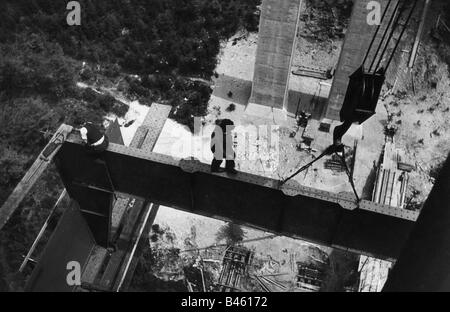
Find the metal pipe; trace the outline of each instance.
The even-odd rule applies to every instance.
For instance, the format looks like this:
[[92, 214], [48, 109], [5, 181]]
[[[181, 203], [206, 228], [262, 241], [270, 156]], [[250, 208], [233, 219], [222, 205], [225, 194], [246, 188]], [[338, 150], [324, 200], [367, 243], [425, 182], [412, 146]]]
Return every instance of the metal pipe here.
[[413, 14], [418, 2], [418, 0], [415, 0], [414, 4], [413, 5], [405, 23], [398, 39], [395, 46], [387, 63], [385, 68], [385, 72], [386, 72], [393, 58], [402, 38], [410, 20]]
[[202, 284], [203, 292], [207, 292], [206, 287], [204, 275], [203, 268], [202, 266], [204, 265], [202, 264], [203, 265], [199, 268], [201, 274]]
[[45, 231], [52, 216], [54, 212], [66, 194], [66, 189], [64, 189], [57, 200], [52, 209], [50, 213], [44, 223], [44, 224], [38, 234], [23, 261], [19, 269], [19, 272], [23, 272], [23, 271], [36, 247]]
[[[400, 18], [402, 17], [404, 10], [405, 12], [406, 5], [404, 2], [403, 4], [400, 8], [395, 19], [395, 21], [391, 29], [385, 45], [376, 65], [373, 72], [375, 76], [375, 74], [378, 70], [389, 45], [390, 42], [394, 34], [396, 29], [399, 24]], [[390, 31], [386, 28], [386, 32]]]
[[363, 67], [365, 63], [375, 40], [377, 35], [384, 20], [386, 14], [391, 4], [392, 0], [389, 0], [389, 1], [382, 15], [382, 17], [380, 23], [377, 27], [375, 34], [374, 34], [368, 49], [367, 50], [366, 54], [362, 63], [362, 65]]
[[386, 29], [383, 35], [379, 45], [376, 51], [373, 59], [369, 68], [368, 72], [370, 72], [377, 58], [377, 56], [382, 46], [388, 32], [391, 27], [393, 21], [396, 17], [400, 3], [400, 0], [399, 0], [394, 8], [393, 12]]

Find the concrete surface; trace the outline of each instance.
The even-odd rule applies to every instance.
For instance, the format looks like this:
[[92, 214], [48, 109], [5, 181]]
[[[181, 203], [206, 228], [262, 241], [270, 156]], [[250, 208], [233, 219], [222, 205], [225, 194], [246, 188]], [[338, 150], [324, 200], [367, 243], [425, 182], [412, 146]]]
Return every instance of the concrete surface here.
[[285, 109], [287, 101], [289, 78], [292, 56], [295, 43], [301, 0], [264, 0], [261, 7], [261, 11], [259, 32], [252, 92], [250, 103], [254, 103], [279, 109]]

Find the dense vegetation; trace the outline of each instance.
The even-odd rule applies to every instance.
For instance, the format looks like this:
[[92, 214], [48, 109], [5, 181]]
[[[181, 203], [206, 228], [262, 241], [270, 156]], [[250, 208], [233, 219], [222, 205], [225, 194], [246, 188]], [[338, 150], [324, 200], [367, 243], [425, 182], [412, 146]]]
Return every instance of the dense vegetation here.
[[9, 0], [0, 2], [0, 26], [4, 31], [0, 32], [0, 42], [9, 42], [17, 40], [17, 34], [28, 32], [42, 34], [58, 43], [65, 55], [80, 60], [87, 60], [94, 64], [101, 64], [101, 74], [114, 78], [121, 72], [139, 74], [143, 79], [128, 79], [127, 91], [140, 97], [146, 97], [150, 101], [166, 101], [175, 106], [180, 106], [173, 117], [182, 123], [191, 126], [193, 116], [200, 116], [206, 113], [206, 105], [211, 92], [210, 88], [197, 81], [193, 82], [184, 78], [194, 76], [209, 79], [215, 68], [221, 40], [228, 38], [240, 28], [244, 28], [250, 31], [256, 30], [259, 18], [256, 7], [260, 0], [127, 0], [102, 1], [88, 0], [79, 1], [82, 9], [81, 26], [69, 27], [66, 22], [66, 1], [32, 0]]
[[[113, 82], [121, 81], [125, 92], [147, 101], [164, 101], [176, 107], [172, 117], [185, 124], [192, 127], [192, 116], [201, 116], [205, 114], [211, 90], [208, 85], [198, 80], [192, 81], [189, 77], [209, 78], [214, 72], [221, 41], [231, 36], [239, 29], [256, 30], [259, 19], [256, 6], [261, 0], [81, 0], [81, 26], [67, 26], [67, 0], [2, 0], [0, 4], [0, 204], [4, 201], [46, 142], [41, 131], [54, 131], [61, 122], [71, 123], [76, 115], [99, 124], [108, 112], [123, 114], [125, 110], [110, 96], [103, 96], [90, 90], [77, 87], [77, 81], [98, 82], [98, 76]], [[61, 188], [56, 182], [55, 172], [50, 172], [17, 212], [4, 230], [0, 232], [0, 289], [21, 287], [11, 282], [21, 260], [20, 256], [26, 252]], [[87, 62], [87, 66], [82, 68], [81, 62]]]
[[0, 40], [14, 40], [14, 33], [20, 30], [46, 33], [60, 44], [66, 54], [77, 59], [87, 59], [96, 63], [102, 62], [119, 65], [126, 70], [142, 74], [149, 74], [157, 72], [170, 73], [175, 70], [183, 74], [196, 74], [209, 77], [215, 67], [215, 58], [219, 51], [219, 42], [235, 33], [241, 25], [250, 30], [256, 30], [258, 19], [256, 11], [257, 0], [114, 0], [107, 1], [79, 0], [82, 8], [81, 27], [68, 27], [66, 23], [65, 7], [68, 1], [29, 0], [2, 1], [1, 18], [3, 31], [0, 35]]

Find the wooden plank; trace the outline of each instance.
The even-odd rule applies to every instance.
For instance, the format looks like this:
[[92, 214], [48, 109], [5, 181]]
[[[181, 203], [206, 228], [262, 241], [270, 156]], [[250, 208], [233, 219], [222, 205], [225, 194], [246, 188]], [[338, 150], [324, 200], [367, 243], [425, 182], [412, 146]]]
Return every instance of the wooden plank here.
[[120, 233], [123, 218], [127, 209], [128, 205], [130, 201], [130, 198], [127, 198], [119, 197], [115, 203], [112, 212], [112, 217], [111, 232], [112, 240], [115, 241], [117, 235], [121, 234]]
[[157, 213], [159, 209], [159, 205], [151, 204], [146, 205], [142, 214], [144, 217], [140, 218], [138, 227], [139, 231], [136, 231], [133, 236], [132, 242], [125, 256], [125, 258], [119, 271], [118, 279], [117, 279], [115, 284], [113, 290], [119, 291], [123, 289], [127, 289], [130, 283], [136, 267], [138, 262], [138, 256], [142, 250], [142, 246], [145, 241], [141, 239], [144, 232], [147, 234], [156, 217]]
[[[50, 141], [38, 157], [22, 179], [4, 203], [0, 209], [0, 231], [8, 221], [11, 216], [31, 189], [50, 163], [54, 156], [60, 148], [73, 128], [71, 126], [63, 124], [58, 129]], [[50, 154], [45, 157], [43, 153], [53, 144], [57, 145]]]
[[168, 105], [153, 103], [150, 107], [148, 112], [142, 124], [136, 132], [130, 145], [130, 147], [138, 148], [146, 150], [152, 151], [155, 144], [172, 109], [172, 107]]
[[95, 246], [91, 252], [88, 262], [83, 272], [82, 277], [82, 283], [93, 284], [97, 275], [100, 270], [102, 265], [104, 262], [108, 253], [106, 249], [100, 246]]
[[382, 180], [380, 197], [378, 201], [378, 202], [383, 204], [385, 200], [387, 184], [388, 180], [389, 180], [390, 170], [384, 169], [383, 170], [383, 175]]
[[130, 244], [132, 236], [136, 228], [139, 217], [144, 206], [144, 202], [140, 200], [136, 200], [133, 206], [130, 210], [129, 214], [126, 219], [124, 228], [118, 240], [117, 245], [117, 250], [111, 256], [111, 258], [100, 281], [100, 286], [111, 289], [115, 282], [119, 269], [123, 262], [127, 251]]
[[420, 42], [422, 36], [426, 18], [431, 0], [425, 0], [424, 6], [419, 26], [413, 47], [408, 65], [409, 69], [413, 67], [415, 62]]
[[392, 198], [394, 185], [396, 173], [395, 171], [392, 171], [390, 176], [388, 180], [388, 184], [386, 190], [386, 195], [383, 204], [390, 205], [391, 205]]
[[148, 113], [144, 121], [143, 125], [149, 129], [145, 137], [142, 146], [139, 148], [146, 150], [152, 151], [168, 117], [173, 107], [166, 105], [159, 104], [157, 103], [153, 103], [150, 108]]

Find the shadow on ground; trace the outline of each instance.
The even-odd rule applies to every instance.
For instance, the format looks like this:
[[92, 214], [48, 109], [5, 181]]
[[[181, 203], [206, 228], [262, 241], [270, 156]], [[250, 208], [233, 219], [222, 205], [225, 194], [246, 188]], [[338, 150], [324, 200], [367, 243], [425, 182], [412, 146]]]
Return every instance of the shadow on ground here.
[[[225, 75], [220, 75], [218, 78], [214, 79], [214, 88], [213, 95], [237, 104], [247, 105], [250, 99], [252, 87], [252, 81], [245, 80]], [[327, 98], [317, 96], [314, 94], [308, 94], [293, 90], [289, 90], [287, 111], [292, 114], [296, 114], [296, 112], [304, 111], [311, 114], [313, 119], [319, 120], [323, 118], [326, 112]]]

